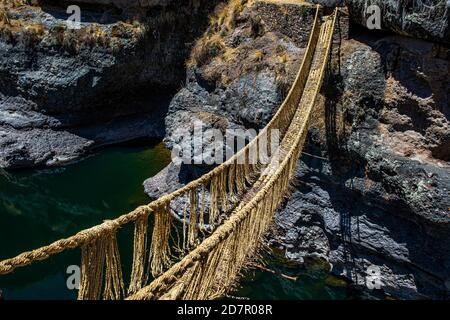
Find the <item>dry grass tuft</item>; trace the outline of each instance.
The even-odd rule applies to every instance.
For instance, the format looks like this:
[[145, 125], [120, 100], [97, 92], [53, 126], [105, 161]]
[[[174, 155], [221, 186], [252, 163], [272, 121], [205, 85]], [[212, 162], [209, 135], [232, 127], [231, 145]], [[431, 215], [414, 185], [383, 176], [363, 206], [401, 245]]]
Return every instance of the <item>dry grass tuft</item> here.
[[14, 12], [27, 5], [27, 2], [22, 0], [0, 0], [0, 38], [1, 38], [9, 42], [20, 43], [28, 47], [34, 46], [41, 41], [45, 34], [45, 29], [42, 23], [32, 22], [12, 18]]
[[226, 45], [225, 45], [222, 37], [218, 34], [214, 34], [211, 36], [206, 36], [202, 37], [199, 41], [197, 41], [192, 50], [191, 58], [188, 62], [188, 65], [195, 65], [201, 66], [208, 63], [215, 57], [225, 52]]
[[117, 38], [130, 39], [132, 38], [137, 39], [141, 38], [144, 34], [146, 30], [145, 26], [137, 21], [129, 22], [125, 22], [119, 21], [113, 26], [112, 27], [111, 32], [111, 36]]
[[253, 53], [252, 60], [255, 62], [261, 62], [263, 59], [265, 55], [265, 53], [261, 50], [257, 50]]
[[[84, 26], [80, 29], [76, 30], [69, 29], [64, 22], [50, 28], [47, 28], [42, 24], [33, 20], [33, 16], [22, 9], [41, 10], [38, 8], [32, 7], [22, 0], [0, 0], [0, 38], [9, 43], [15, 44], [21, 44], [27, 47], [33, 47], [39, 44], [45, 37], [45, 41], [61, 47], [64, 50], [75, 53], [84, 48], [105, 47], [115, 53], [122, 45], [121, 39], [131, 39], [137, 42], [145, 34], [146, 30], [145, 26], [138, 21], [124, 22], [119, 22], [114, 25], [109, 33], [106, 28], [94, 23]], [[30, 3], [39, 6], [40, 0], [35, 0]], [[22, 18], [11, 18], [18, 16]]]
[[0, 0], [0, 7], [15, 8], [25, 5], [27, 5], [27, 2], [24, 0]]
[[289, 9], [287, 5], [280, 5], [279, 8], [280, 12], [285, 16], [283, 17], [287, 17], [289, 14]]
[[217, 7], [215, 14], [210, 17], [210, 26], [214, 32], [219, 32], [225, 34], [233, 30], [236, 24], [236, 22], [239, 18], [245, 7], [248, 2], [247, 0], [231, 0], [226, 4], [222, 4]]
[[10, 16], [10, 12], [15, 8], [22, 6], [23, 2], [17, 0], [9, 2], [4, 1], [0, 2], [0, 38], [1, 38], [9, 42], [20, 43], [28, 47], [34, 46], [40, 42], [44, 36], [45, 32], [44, 26], [40, 23], [26, 21], [22, 20], [12, 19]]
[[211, 17], [209, 29], [194, 45], [190, 58], [187, 62], [188, 67], [196, 66], [203, 80], [212, 87], [217, 86], [225, 87], [246, 74], [255, 74], [264, 70], [274, 75], [277, 86], [282, 95], [287, 93], [293, 80], [292, 72], [288, 72], [299, 62], [294, 55], [289, 53], [287, 48], [275, 33], [265, 31], [264, 23], [259, 15], [252, 9], [253, 1], [229, 0], [229, 2], [218, 6], [215, 14]]
[[251, 4], [253, 0], [230, 0], [226, 3], [219, 4], [216, 8], [215, 13], [210, 18], [210, 25], [209, 29], [195, 44], [190, 58], [187, 62], [188, 66], [196, 65], [201, 66], [207, 64], [219, 55], [221, 60], [226, 62], [235, 59], [236, 55], [236, 50], [225, 45], [224, 39], [229, 33], [233, 31], [236, 26], [237, 21], [240, 19], [245, 7]]

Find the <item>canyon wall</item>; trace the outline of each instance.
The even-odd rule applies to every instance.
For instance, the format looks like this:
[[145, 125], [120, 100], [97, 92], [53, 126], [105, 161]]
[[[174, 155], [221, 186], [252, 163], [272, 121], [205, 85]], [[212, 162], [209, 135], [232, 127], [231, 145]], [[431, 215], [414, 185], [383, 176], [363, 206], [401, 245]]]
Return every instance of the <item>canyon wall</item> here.
[[85, 6], [81, 2], [81, 30], [68, 29], [66, 7], [63, 1], [44, 1], [41, 6], [16, 5], [3, 0], [5, 15], [1, 15], [0, 42], [0, 166], [4, 168], [14, 168], [58, 164], [77, 159], [94, 147], [144, 137], [163, 137], [165, 128], [163, 124], [170, 94], [183, 83], [185, 76], [184, 63], [189, 54], [191, 43], [206, 27], [208, 15], [215, 7], [214, 1], [172, 1], [148, 7], [136, 20], [130, 19], [118, 7]]

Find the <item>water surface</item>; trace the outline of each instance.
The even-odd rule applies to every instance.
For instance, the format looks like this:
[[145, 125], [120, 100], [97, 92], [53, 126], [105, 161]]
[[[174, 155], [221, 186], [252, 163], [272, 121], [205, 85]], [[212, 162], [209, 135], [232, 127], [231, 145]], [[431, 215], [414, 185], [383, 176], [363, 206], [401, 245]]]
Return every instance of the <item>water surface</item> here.
[[[148, 143], [144, 145], [111, 147], [98, 152], [83, 160], [63, 167], [9, 172], [0, 176], [0, 259], [11, 257], [17, 254], [49, 243], [100, 223], [104, 220], [113, 218], [130, 211], [142, 204], [148, 203], [149, 199], [143, 190], [142, 184], [145, 179], [154, 175], [170, 162], [170, 154], [163, 144]], [[44, 298], [76, 298], [76, 292], [67, 290], [65, 282], [67, 265], [79, 264], [79, 250], [71, 250], [45, 261], [18, 270], [10, 275], [0, 277], [0, 286], [6, 299], [23, 298], [39, 299]], [[127, 226], [118, 236], [125, 238], [131, 232]], [[124, 260], [128, 260], [128, 254], [124, 251], [123, 256]]]
[[[114, 218], [133, 209], [138, 206], [150, 202], [143, 190], [142, 183], [145, 179], [154, 175], [170, 162], [170, 154], [162, 143], [146, 143], [135, 146], [120, 146], [104, 149], [77, 163], [58, 168], [17, 171], [0, 174], [0, 259], [8, 258], [30, 249], [36, 248], [100, 223], [106, 219]], [[344, 284], [320, 270], [313, 268], [289, 267], [277, 257], [267, 256], [267, 267], [276, 273], [259, 270], [246, 272], [237, 289], [229, 297], [260, 299], [344, 299], [349, 297]], [[66, 270], [69, 265], [78, 265], [80, 261], [80, 249], [67, 251], [42, 262], [18, 269], [12, 274], [0, 277], [0, 286], [6, 299], [76, 299], [76, 291], [68, 290], [66, 284], [67, 275]], [[130, 275], [133, 225], [122, 227], [118, 234], [122, 261], [125, 277]], [[284, 278], [281, 273], [297, 278], [296, 281]]]

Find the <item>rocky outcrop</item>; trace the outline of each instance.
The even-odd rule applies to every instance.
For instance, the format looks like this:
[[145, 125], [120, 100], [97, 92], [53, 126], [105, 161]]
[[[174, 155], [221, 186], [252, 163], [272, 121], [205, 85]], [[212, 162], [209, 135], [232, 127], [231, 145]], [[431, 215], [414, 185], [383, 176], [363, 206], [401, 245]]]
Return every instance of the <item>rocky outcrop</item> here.
[[[0, 49], [0, 167], [17, 167], [61, 163], [78, 157], [95, 146], [145, 136], [165, 136], [165, 143], [171, 148], [178, 143], [177, 129], [193, 130], [194, 122], [201, 122], [204, 129], [261, 128], [267, 123], [281, 102], [300, 64], [315, 10], [309, 5], [286, 4], [233, 0], [217, 8], [208, 28], [203, 22], [216, 3], [209, 1], [173, 2], [150, 5], [146, 14], [150, 19], [145, 23], [123, 23], [120, 9], [134, 8], [134, 2], [113, 2], [109, 12], [98, 12], [94, 5], [90, 19], [83, 21], [84, 33], [60, 29], [66, 14], [59, 7], [47, 7], [44, 11], [31, 9], [12, 10], [7, 19], [15, 21], [26, 14], [30, 23], [23, 33], [12, 32], [2, 23]], [[353, 39], [346, 39], [348, 23], [342, 15], [335, 36], [333, 55], [303, 155], [298, 163], [295, 188], [290, 198], [276, 214], [276, 230], [271, 237], [272, 245], [280, 248], [290, 260], [299, 262], [317, 258], [333, 272], [358, 285], [366, 285], [369, 267], [378, 267], [382, 291], [400, 298], [448, 298], [450, 289], [450, 254], [448, 244], [450, 239], [449, 194], [450, 177], [449, 78], [450, 56], [447, 48], [434, 43], [397, 35], [352, 31]], [[425, 19], [421, 12], [412, 13], [406, 5], [399, 14], [383, 16], [385, 29], [403, 34], [443, 42], [448, 36], [447, 27], [438, 23], [442, 20]], [[144, 183], [146, 191], [153, 198], [174, 190], [208, 170], [208, 166], [170, 166]], [[163, 107], [165, 97], [146, 92], [149, 87], [172, 90], [186, 78], [186, 84], [171, 100], [168, 110]], [[362, 1], [349, 1], [351, 18], [357, 22], [362, 14]], [[185, 73], [184, 64], [191, 42], [199, 30], [207, 30], [193, 47]]]
[[159, 6], [168, 6], [173, 0], [76, 0], [71, 3], [84, 3], [96, 5], [113, 5], [119, 8], [145, 8]]
[[[450, 252], [446, 243], [450, 237], [449, 196], [450, 174], [447, 151], [450, 130], [449, 121], [448, 96], [450, 81], [448, 77], [449, 60], [444, 48], [427, 42], [395, 36], [369, 38], [366, 36], [343, 42], [339, 49], [341, 54], [340, 59], [334, 61], [334, 75], [327, 79], [323, 91], [327, 102], [317, 108], [326, 115], [311, 129], [306, 151], [298, 165], [296, 191], [277, 216], [279, 238], [273, 241], [284, 248], [288, 258], [298, 261], [308, 258], [318, 258], [328, 261], [332, 272], [350, 279], [355, 283], [365, 286], [367, 280], [369, 267], [379, 267], [383, 292], [402, 298], [431, 298], [444, 299], [449, 297]], [[337, 86], [339, 90], [330, 89]]]
[[[57, 3], [65, 2], [69, 5], [77, 4], [99, 6], [103, 8], [108, 7], [114, 7], [122, 11], [122, 15], [129, 18], [133, 18], [142, 17], [146, 15], [146, 11], [150, 8], [158, 7], [163, 8], [167, 7], [173, 3], [176, 3], [176, 0], [74, 0], [70, 1], [66, 0], [40, 0], [48, 3], [52, 3], [59, 2]], [[198, 1], [198, 4], [201, 4], [201, 1]]]
[[450, 44], [450, 28], [449, 24], [450, 18], [450, 5], [448, 1], [442, 0], [414, 1], [378, 0], [369, 2], [362, 0], [349, 0], [345, 2], [348, 6], [352, 19], [363, 26], [367, 26], [367, 20], [371, 14], [367, 12], [367, 5], [376, 5], [380, 7], [381, 25], [382, 30], [392, 31], [399, 34], [429, 40]]
[[[194, 48], [193, 56], [188, 66], [186, 86], [176, 94], [170, 105], [166, 121], [167, 136], [165, 140], [168, 146], [172, 147], [174, 131], [178, 128], [192, 126], [193, 120], [203, 121], [205, 130], [214, 126], [225, 130], [229, 128], [262, 128], [270, 119], [293, 79], [294, 74], [288, 71], [298, 69], [302, 51], [306, 46], [308, 39], [308, 30], [313, 18], [314, 8], [306, 7], [292, 6], [288, 16], [278, 5], [258, 2], [252, 6], [239, 5], [222, 8], [219, 16], [224, 15], [226, 19], [236, 19], [227, 23], [217, 25], [210, 29]], [[284, 26], [276, 21], [286, 21]], [[227, 17], [228, 13], [235, 17]], [[218, 46], [217, 50], [212, 46]]]
[[[333, 59], [319, 101], [304, 153], [298, 164], [293, 194], [276, 215], [276, 229], [269, 241], [292, 261], [319, 260], [333, 273], [364, 287], [370, 278], [369, 267], [379, 270], [382, 292], [401, 298], [449, 298], [450, 254], [447, 244], [450, 236], [449, 197], [450, 174], [448, 153], [449, 123], [449, 103], [448, 52], [445, 47], [424, 41], [398, 36], [352, 32], [353, 39], [345, 39], [348, 24], [342, 15], [334, 40]], [[244, 58], [225, 64], [224, 49], [217, 45], [218, 53], [203, 63], [194, 63], [189, 69], [186, 86], [172, 100], [166, 122], [167, 131], [166, 142], [170, 148], [176, 142], [171, 135], [177, 127], [191, 127], [193, 119], [208, 119], [209, 127], [262, 127], [282, 100], [281, 87], [271, 85], [274, 81], [271, 55], [263, 55], [251, 72], [235, 73], [249, 63]], [[267, 4], [244, 9], [223, 39], [226, 49], [238, 39], [257, 50], [260, 38], [267, 48], [269, 41], [284, 45], [301, 58], [304, 42], [297, 42], [279, 29], [275, 32], [270, 21], [287, 21], [276, 16], [275, 12], [296, 8]], [[176, 166], [172, 164], [156, 177], [145, 181], [146, 190], [153, 198], [174, 189], [202, 174], [198, 167]], [[257, 23], [258, 33], [245, 37], [246, 24], [249, 20]], [[291, 79], [298, 65], [294, 57], [291, 67], [286, 70], [286, 79]], [[238, 83], [247, 83], [250, 74], [259, 90]], [[245, 56], [250, 58], [253, 51], [249, 50]], [[284, 25], [283, 30], [294, 30]]]
[[393, 32], [402, 35], [449, 44], [450, 42], [450, 5], [449, 1], [443, 0], [414, 0], [410, 1], [386, 0], [313, 0], [313, 2], [332, 7], [339, 5], [345, 5], [348, 7], [352, 21], [366, 28], [368, 25], [368, 20], [372, 21], [374, 12], [369, 6], [377, 6], [380, 10], [380, 14], [381, 30]]
[[189, 51], [190, 42], [205, 28], [208, 14], [214, 7], [214, 1], [172, 1], [170, 5], [162, 7], [154, 6], [145, 11], [148, 17], [132, 23], [125, 20], [120, 11], [99, 6], [94, 7], [81, 5], [82, 15], [81, 30], [70, 30], [66, 24], [67, 15], [64, 7], [54, 6], [51, 1], [42, 8], [27, 6], [6, 6], [6, 17], [1, 23], [0, 58], [0, 167], [13, 168], [56, 164], [76, 159], [94, 147], [144, 137], [163, 137], [165, 129], [163, 123], [168, 104], [167, 97], [185, 78], [184, 63]]
[[[258, 129], [264, 127], [281, 103], [295, 75], [292, 71], [298, 69], [304, 49], [308, 43], [309, 30], [314, 18], [315, 6], [282, 5], [263, 2], [254, 3], [240, 0], [218, 8], [212, 24], [207, 31], [194, 47], [188, 64], [186, 86], [177, 93], [171, 101], [166, 119], [166, 136], [164, 140], [169, 148], [182, 143], [179, 133], [180, 129], [193, 131], [195, 123], [201, 123], [203, 131], [213, 128], [221, 130], [223, 134], [228, 129]], [[150, 196], [157, 197], [163, 193], [175, 190], [179, 183], [173, 183], [176, 171], [199, 171], [193, 165], [191, 169], [176, 168], [171, 164], [164, 174], [146, 181], [144, 185]], [[192, 175], [180, 175], [179, 181], [186, 182]], [[204, 140], [201, 154], [208, 148], [208, 141]], [[166, 183], [161, 186], [161, 179], [165, 179]]]

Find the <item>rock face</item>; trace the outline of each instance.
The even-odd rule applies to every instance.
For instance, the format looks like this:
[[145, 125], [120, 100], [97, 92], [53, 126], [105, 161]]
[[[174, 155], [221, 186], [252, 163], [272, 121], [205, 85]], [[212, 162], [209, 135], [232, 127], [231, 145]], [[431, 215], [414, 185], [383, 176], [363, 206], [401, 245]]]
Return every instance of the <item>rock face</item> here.
[[[130, 18], [135, 17], [143, 17], [146, 13], [146, 9], [158, 7], [163, 8], [167, 7], [173, 3], [178, 2], [175, 0], [74, 0], [69, 4], [84, 4], [100, 6], [104, 7], [107, 6], [113, 6], [117, 8], [122, 10], [122, 14]], [[202, 1], [198, 1], [199, 5]], [[193, 1], [190, 2], [193, 3]]]
[[[443, 0], [413, 1], [378, 0], [376, 1], [371, 1], [369, 5], [377, 5], [381, 10], [381, 29], [418, 38], [450, 44], [450, 28], [449, 23], [450, 19], [450, 2]], [[368, 2], [363, 0], [346, 0], [348, 6], [352, 20], [366, 27], [370, 15], [367, 11]]]
[[[269, 120], [280, 104], [296, 73], [290, 70], [297, 70], [309, 36], [309, 29], [314, 17], [315, 8], [311, 6], [288, 5], [284, 6], [261, 2], [252, 3], [238, 0], [218, 8], [213, 23], [205, 34], [196, 44], [188, 64], [186, 86], [177, 93], [171, 101], [166, 119], [166, 136], [164, 140], [169, 148], [181, 144], [179, 129], [189, 130], [193, 132], [195, 123], [201, 123], [203, 132], [211, 128], [220, 130], [224, 135], [227, 129], [241, 129], [244, 135], [244, 130], [262, 128]], [[174, 190], [178, 184], [173, 182], [174, 175], [167, 173], [183, 169], [175, 169], [172, 164], [167, 171], [165, 189], [152, 192], [159, 183], [152, 178], [145, 182], [146, 190], [152, 197]], [[205, 152], [209, 142], [205, 139], [201, 152]], [[193, 165], [190, 170], [199, 171]], [[276, 23], [283, 20], [283, 24]], [[193, 177], [188, 175], [183, 178]]]
[[145, 11], [150, 18], [131, 24], [124, 22], [120, 12], [110, 8], [82, 6], [81, 30], [69, 30], [66, 24], [67, 15], [64, 7], [49, 5], [42, 8], [25, 6], [7, 8], [8, 19], [1, 23], [0, 58], [0, 167], [13, 168], [55, 164], [75, 159], [94, 147], [144, 137], [162, 137], [164, 133], [164, 116], [167, 111], [168, 102], [167, 97], [185, 78], [184, 63], [189, 51], [189, 44], [205, 27], [208, 14], [214, 7], [214, 1], [173, 1], [166, 8], [152, 7]]
[[375, 12], [371, 6], [378, 6], [380, 15], [381, 30], [388, 31], [412, 37], [449, 44], [450, 42], [450, 28], [449, 24], [450, 18], [450, 2], [446, 0], [427, 0], [423, 1], [415, 0], [408, 1], [388, 0], [375, 0], [371, 1], [363, 0], [312, 0], [311, 2], [320, 4], [327, 7], [332, 7], [346, 5], [349, 10], [352, 21], [366, 28], [368, 27], [368, 21], [372, 22]]
[[[308, 27], [312, 23], [314, 8], [291, 6], [292, 10], [287, 17], [277, 5], [257, 2], [254, 6], [224, 7], [219, 15], [234, 14], [236, 17], [227, 17], [223, 19], [236, 19], [228, 23], [234, 26], [217, 25], [210, 29], [194, 49], [193, 56], [188, 66], [186, 86], [176, 94], [170, 105], [166, 121], [167, 136], [165, 140], [168, 146], [172, 146], [176, 129], [190, 127], [195, 120], [202, 121], [205, 129], [213, 127], [225, 129], [238, 128], [262, 128], [270, 119], [276, 108], [280, 103], [294, 76], [289, 70], [298, 68], [302, 51], [306, 46], [308, 39]], [[208, 47], [214, 45], [218, 46], [217, 51]], [[285, 26], [276, 22], [285, 20]]]
[[[448, 49], [429, 42], [398, 36], [352, 32], [353, 39], [344, 39], [348, 24], [342, 16], [336, 32], [332, 63], [322, 90], [314, 117], [304, 154], [298, 163], [296, 187], [292, 195], [276, 215], [276, 230], [270, 240], [273, 245], [283, 250], [287, 258], [299, 262], [309, 259], [319, 259], [328, 263], [332, 273], [343, 276], [357, 285], [366, 287], [372, 271], [379, 272], [382, 292], [396, 297], [411, 299], [424, 297], [442, 299], [449, 297], [450, 251], [447, 245], [450, 236], [449, 197], [450, 176], [449, 163], [449, 60]], [[275, 85], [271, 55], [264, 55], [256, 65], [263, 64], [264, 68], [255, 67], [251, 72], [237, 73], [232, 71], [245, 68], [248, 61], [241, 59], [224, 65], [223, 51], [202, 63], [195, 63], [189, 68], [186, 87], [179, 91], [171, 102], [166, 120], [167, 133], [166, 142], [170, 148], [177, 142], [171, 135], [178, 127], [190, 127], [194, 118], [200, 119], [210, 127], [262, 127], [282, 100], [281, 88]], [[223, 39], [226, 47], [239, 48], [241, 41], [257, 50], [260, 38], [266, 47], [269, 41], [292, 48], [287, 52], [301, 56], [305, 43], [296, 35], [287, 35], [270, 21], [283, 21], [274, 12], [299, 8], [264, 4], [244, 9]], [[176, 166], [172, 164], [156, 177], [146, 180], [145, 187], [150, 196], [157, 197], [176, 188], [202, 173], [196, 166]], [[259, 21], [258, 32], [248, 37], [246, 21]], [[291, 79], [299, 65], [293, 57], [292, 65], [286, 69], [286, 79]], [[239, 84], [248, 83], [249, 75], [258, 86], [258, 90]], [[284, 25], [282, 30], [295, 30]], [[295, 25], [311, 25], [296, 21]], [[250, 49], [246, 56], [253, 56]]]
[[449, 196], [450, 176], [448, 148], [450, 130], [448, 93], [450, 88], [448, 52], [442, 47], [426, 42], [397, 36], [369, 37], [361, 35], [340, 45], [340, 59], [335, 55], [333, 76], [329, 77], [323, 88], [326, 104], [317, 107], [326, 115], [311, 128], [306, 152], [298, 164], [297, 189], [277, 216], [279, 238], [273, 241], [286, 250], [286, 257], [299, 261], [306, 258], [317, 257], [329, 261], [332, 272], [346, 277], [361, 285], [366, 285], [369, 267], [378, 267], [383, 291], [401, 298], [417, 298], [428, 297], [442, 299], [449, 298], [448, 281], [450, 277], [450, 250], [446, 243], [450, 238]]

